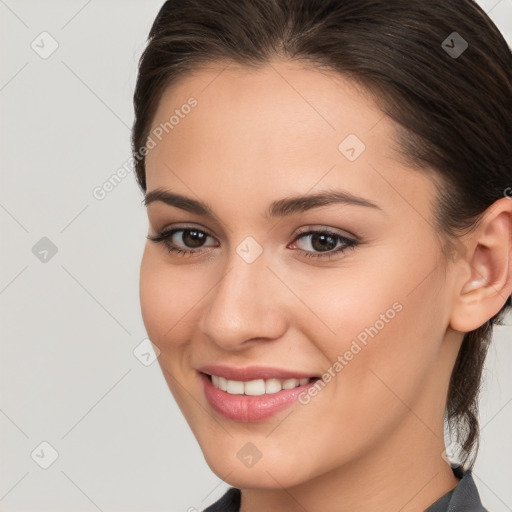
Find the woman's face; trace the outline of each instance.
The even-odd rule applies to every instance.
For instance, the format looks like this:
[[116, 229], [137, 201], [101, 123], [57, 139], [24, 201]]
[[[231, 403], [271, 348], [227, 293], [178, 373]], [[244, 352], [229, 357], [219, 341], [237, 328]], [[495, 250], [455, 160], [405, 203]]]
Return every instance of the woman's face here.
[[[446, 273], [439, 240], [433, 227], [434, 186], [430, 178], [402, 164], [392, 147], [393, 124], [363, 92], [343, 77], [325, 74], [304, 65], [279, 60], [258, 70], [221, 65], [196, 72], [164, 91], [153, 123], [147, 158], [147, 192], [164, 191], [188, 198], [174, 203], [155, 193], [147, 206], [150, 238], [172, 229], [181, 229], [163, 241], [147, 241], [141, 266], [140, 293], [143, 318], [150, 339], [160, 350], [159, 362], [169, 386], [213, 471], [238, 487], [282, 488], [300, 484], [330, 471], [377, 460], [409, 469], [410, 459], [427, 446], [443, 449], [442, 424], [447, 386], [459, 345], [458, 334], [449, 329], [451, 272]], [[323, 377], [295, 389], [276, 392], [275, 381], [260, 381], [261, 377], [296, 376]], [[339, 201], [293, 202], [285, 206], [283, 200], [337, 191]], [[236, 381], [217, 391], [199, 369]], [[246, 369], [267, 367], [268, 373], [231, 374], [226, 368]], [[191, 207], [197, 200], [209, 208], [211, 215]], [[260, 396], [236, 394], [245, 389], [258, 394], [265, 388], [270, 392]], [[168, 246], [194, 252], [185, 254], [169, 251]], [[239, 381], [260, 380], [247, 387]]]

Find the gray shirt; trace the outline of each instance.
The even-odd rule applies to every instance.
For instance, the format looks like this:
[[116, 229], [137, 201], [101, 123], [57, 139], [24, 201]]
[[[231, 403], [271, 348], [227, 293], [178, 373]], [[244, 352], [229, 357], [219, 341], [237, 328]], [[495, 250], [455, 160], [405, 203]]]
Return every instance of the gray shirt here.
[[[480, 497], [472, 476], [472, 470], [468, 469], [464, 470], [462, 466], [451, 467], [453, 472], [459, 481], [456, 487], [441, 497], [423, 512], [489, 512], [481, 503]], [[241, 490], [231, 486], [220, 499], [202, 511], [205, 512], [239, 512], [241, 499]]]

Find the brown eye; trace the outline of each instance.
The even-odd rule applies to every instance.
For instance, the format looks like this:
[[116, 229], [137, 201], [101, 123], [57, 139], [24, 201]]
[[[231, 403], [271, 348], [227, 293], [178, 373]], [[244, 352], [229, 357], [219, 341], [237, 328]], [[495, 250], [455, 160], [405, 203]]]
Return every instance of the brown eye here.
[[209, 236], [202, 232], [197, 230], [187, 229], [182, 230], [178, 230], [184, 232], [181, 236], [182, 241], [184, 242], [187, 247], [194, 248], [201, 247], [205, 240]]
[[[208, 246], [203, 246], [206, 240], [213, 237], [204, 231], [194, 228], [185, 228], [175, 228], [162, 231], [155, 236], [148, 236], [147, 238], [152, 241], [163, 243], [169, 252], [183, 255], [187, 254], [192, 255], [196, 253], [198, 254], [202, 252], [202, 247], [210, 247]], [[181, 235], [174, 236], [178, 233], [181, 233]]]
[[[294, 241], [310, 238], [310, 240], [305, 244], [305, 250], [300, 248], [300, 252], [306, 257], [312, 257], [329, 258], [350, 248], [354, 248], [357, 244], [356, 240], [349, 239], [337, 233], [326, 230], [312, 230], [300, 234]], [[338, 242], [341, 242], [341, 246], [338, 246]]]

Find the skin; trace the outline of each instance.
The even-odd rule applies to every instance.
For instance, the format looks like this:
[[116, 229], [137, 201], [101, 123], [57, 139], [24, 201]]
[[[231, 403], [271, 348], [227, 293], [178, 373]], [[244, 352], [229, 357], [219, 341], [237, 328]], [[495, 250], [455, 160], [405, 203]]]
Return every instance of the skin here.
[[[225, 64], [202, 68], [169, 87], [161, 97], [152, 127], [157, 127], [193, 95], [199, 104], [147, 154], [147, 192], [161, 188], [207, 202], [216, 215], [211, 219], [156, 201], [147, 206], [150, 236], [183, 223], [211, 234], [193, 257], [170, 254], [163, 244], [147, 240], [141, 265], [140, 295], [143, 318], [149, 337], [161, 352], [158, 361], [171, 391], [196, 438], [212, 471], [231, 485], [242, 488], [241, 511], [422, 511], [459, 483], [444, 458], [443, 420], [449, 379], [464, 333], [477, 327], [500, 310], [512, 289], [511, 201], [505, 197], [492, 205], [479, 228], [461, 240], [467, 249], [462, 257], [446, 259], [433, 220], [434, 185], [427, 175], [406, 166], [393, 148], [394, 126], [365, 91], [343, 77], [318, 71], [305, 64], [276, 60], [256, 70]], [[295, 404], [264, 422], [243, 423], [222, 417], [207, 402], [196, 369], [205, 364], [221, 363], [240, 367], [259, 365], [298, 370], [321, 376], [366, 328], [373, 325], [397, 302], [402, 308], [307, 405]], [[377, 203], [380, 209], [346, 204], [333, 204], [282, 218], [266, 219], [262, 216], [272, 201], [298, 194], [310, 194], [327, 189], [342, 189]], [[329, 229], [360, 243], [328, 260], [303, 257], [299, 251], [320, 253], [311, 236], [296, 240], [297, 231], [301, 228]], [[352, 132], [367, 146], [355, 161], [349, 161], [337, 147]], [[235, 249], [249, 235], [265, 250], [249, 265]], [[257, 463], [248, 468], [236, 455], [250, 441], [263, 455]], [[181, 249], [191, 248], [190, 239], [179, 231], [171, 240]]]

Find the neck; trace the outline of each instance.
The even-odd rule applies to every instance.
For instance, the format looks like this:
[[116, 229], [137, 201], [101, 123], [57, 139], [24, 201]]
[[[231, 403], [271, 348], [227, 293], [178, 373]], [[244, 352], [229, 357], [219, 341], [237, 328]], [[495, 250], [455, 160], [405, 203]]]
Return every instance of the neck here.
[[242, 496], [240, 512], [254, 512], [264, 510], [271, 512], [295, 512], [300, 511], [317, 512], [333, 510], [340, 512], [366, 512], [373, 509], [382, 512], [422, 512], [442, 496], [454, 488], [459, 481], [454, 475], [449, 464], [440, 456], [444, 450], [443, 424], [427, 426], [422, 420], [423, 416], [410, 412], [400, 426], [394, 430], [385, 446], [369, 448], [366, 453], [344, 465], [297, 486], [284, 489], [242, 489]]

